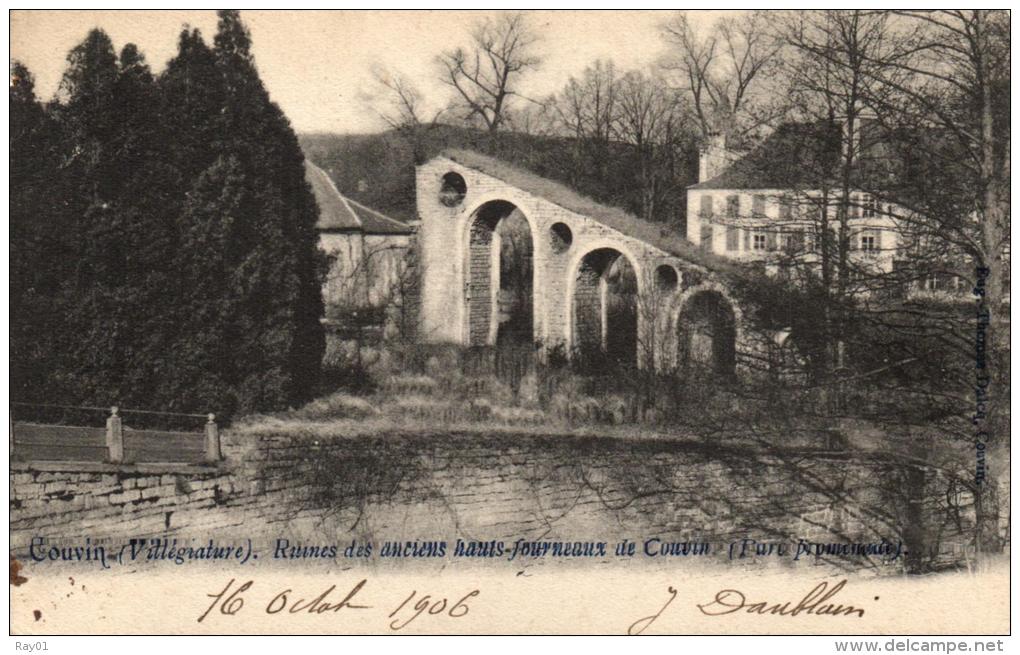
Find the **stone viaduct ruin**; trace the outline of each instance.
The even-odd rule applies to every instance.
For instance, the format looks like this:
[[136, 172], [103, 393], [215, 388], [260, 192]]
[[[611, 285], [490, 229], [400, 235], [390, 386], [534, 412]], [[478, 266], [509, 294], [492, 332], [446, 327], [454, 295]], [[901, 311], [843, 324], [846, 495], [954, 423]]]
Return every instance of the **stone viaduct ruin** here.
[[495, 346], [510, 338], [537, 343], [544, 352], [561, 347], [569, 358], [592, 353], [610, 354], [616, 361], [667, 371], [696, 362], [723, 374], [733, 374], [742, 333], [741, 314], [726, 284], [734, 266], [721, 258], [702, 251], [663, 226], [638, 219], [625, 211], [596, 203], [555, 182], [475, 152], [450, 149], [418, 168], [416, 184], [422, 283], [420, 337], [423, 341], [454, 343], [470, 347]]

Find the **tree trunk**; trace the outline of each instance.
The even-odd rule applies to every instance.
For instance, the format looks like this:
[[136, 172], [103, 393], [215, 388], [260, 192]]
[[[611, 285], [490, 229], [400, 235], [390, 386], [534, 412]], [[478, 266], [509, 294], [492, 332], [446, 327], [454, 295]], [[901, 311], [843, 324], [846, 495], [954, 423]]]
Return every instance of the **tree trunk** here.
[[[983, 185], [982, 264], [987, 270], [984, 299], [989, 313], [986, 337], [985, 372], [991, 382], [987, 385], [986, 452], [1008, 453], [1008, 448], [996, 448], [1004, 435], [1000, 435], [999, 406], [999, 387], [1007, 381], [999, 373], [1004, 370], [1001, 364], [1008, 356], [1008, 325], [1001, 315], [1003, 294], [1003, 266], [1001, 255], [1003, 236], [1002, 224], [1007, 212], [1000, 199], [998, 184], [1001, 172], [996, 162], [992, 85], [986, 59], [988, 48], [981, 11], [974, 17], [978, 28], [978, 50], [975, 54], [975, 65], [981, 96], [981, 181]], [[1002, 466], [990, 461], [986, 476], [975, 493], [975, 534], [978, 553], [996, 553], [1002, 551], [998, 532], [997, 471]]]

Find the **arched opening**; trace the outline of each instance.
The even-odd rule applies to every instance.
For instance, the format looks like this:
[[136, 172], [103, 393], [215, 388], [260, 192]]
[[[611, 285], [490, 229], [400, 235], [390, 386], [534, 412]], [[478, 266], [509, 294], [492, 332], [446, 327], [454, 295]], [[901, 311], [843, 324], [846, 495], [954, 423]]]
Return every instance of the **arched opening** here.
[[506, 201], [491, 201], [481, 206], [472, 217], [469, 236], [468, 280], [465, 286], [468, 309], [468, 345], [476, 346], [533, 342], [533, 244], [530, 226], [523, 214], [515, 205]]
[[439, 197], [440, 202], [447, 207], [457, 207], [463, 200], [467, 191], [467, 186], [463, 177], [458, 173], [452, 171], [445, 174], [442, 179]]
[[810, 361], [804, 354], [798, 343], [798, 339], [785, 331], [778, 335], [774, 345], [774, 352], [773, 359], [770, 363], [776, 380], [783, 384], [790, 385], [804, 385], [810, 382]]
[[735, 369], [736, 330], [734, 313], [727, 299], [716, 290], [698, 291], [687, 300], [678, 320], [679, 364], [684, 369], [696, 369], [728, 378], [733, 376]]
[[573, 300], [573, 345], [579, 357], [585, 362], [633, 365], [637, 360], [637, 295], [638, 289], [636, 272], [628, 259], [614, 248], [600, 248], [586, 254], [581, 261], [577, 274]]
[[674, 292], [678, 285], [679, 275], [674, 267], [668, 264], [663, 264], [656, 268], [656, 286], [660, 293], [666, 294]]
[[572, 231], [566, 223], [556, 222], [550, 228], [550, 248], [554, 253], [559, 254], [566, 252], [572, 243], [573, 239]]

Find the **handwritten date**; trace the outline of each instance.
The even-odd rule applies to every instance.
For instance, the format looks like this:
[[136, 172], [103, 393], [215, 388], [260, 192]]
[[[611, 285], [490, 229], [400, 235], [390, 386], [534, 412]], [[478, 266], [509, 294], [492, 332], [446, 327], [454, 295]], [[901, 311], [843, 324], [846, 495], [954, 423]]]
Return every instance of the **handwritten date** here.
[[427, 614], [432, 616], [444, 614], [452, 618], [459, 618], [469, 613], [468, 600], [479, 595], [480, 591], [476, 589], [470, 592], [448, 607], [448, 600], [444, 598], [433, 599], [428, 595], [423, 596], [408, 610], [409, 614], [413, 608], [414, 613], [401, 622], [401, 618], [396, 618], [402, 611], [414, 598], [418, 592], [413, 591], [388, 617], [394, 619], [390, 624], [391, 630], [398, 631], [409, 624], [427, 611]]
[[[361, 603], [362, 593], [368, 583], [367, 579], [362, 579], [345, 593], [337, 591], [335, 583], [313, 597], [296, 593], [292, 588], [287, 588], [273, 595], [264, 608], [264, 613], [270, 615], [337, 613], [343, 610], [371, 610], [374, 606]], [[429, 594], [419, 595], [418, 590], [413, 590], [387, 615], [390, 630], [399, 631], [421, 617], [445, 617], [456, 619], [466, 616], [470, 610], [469, 601], [480, 595], [480, 591], [475, 589], [459, 597], [455, 596], [450, 598]], [[248, 592], [253, 590], [255, 583], [249, 580], [235, 587], [236, 579], [231, 579], [219, 592], [206, 595], [213, 600], [197, 620], [200, 624], [211, 615], [235, 616], [245, 608]]]

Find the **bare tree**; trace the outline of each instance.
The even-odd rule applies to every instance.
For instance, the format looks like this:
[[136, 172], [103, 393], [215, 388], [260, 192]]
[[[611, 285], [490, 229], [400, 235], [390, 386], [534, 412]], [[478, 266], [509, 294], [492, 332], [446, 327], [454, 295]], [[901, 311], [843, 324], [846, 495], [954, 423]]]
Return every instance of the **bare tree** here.
[[876, 82], [890, 93], [882, 114], [890, 128], [902, 132], [923, 128], [923, 137], [912, 139], [910, 145], [927, 167], [907, 180], [907, 188], [893, 190], [913, 201], [911, 209], [927, 223], [931, 245], [953, 256], [961, 252], [973, 265], [968, 277], [977, 299], [978, 325], [984, 316], [987, 324], [982, 333], [972, 316], [962, 328], [960, 342], [972, 367], [964, 388], [976, 389], [968, 406], [983, 398], [985, 410], [957, 430], [957, 438], [971, 449], [975, 439], [989, 452], [990, 466], [986, 476], [974, 476], [973, 455], [965, 458], [976, 508], [976, 544], [981, 553], [1001, 550], [999, 527], [1000, 472], [1009, 468], [1009, 332], [1007, 291], [1010, 195], [1010, 14], [1005, 10], [897, 11], [906, 26], [912, 55], [891, 62], [881, 69]]
[[1009, 162], [1010, 144], [1009, 99], [1010, 17], [1008, 11], [958, 10], [933, 12], [923, 11], [895, 12], [913, 29], [909, 35], [912, 56], [890, 61], [876, 74], [876, 82], [889, 91], [881, 112], [890, 127], [920, 126], [939, 136], [917, 144], [945, 173], [939, 183], [952, 183], [953, 192], [964, 197], [961, 203], [925, 203], [917, 208], [953, 245], [962, 247], [980, 265], [988, 268], [987, 291], [989, 304], [997, 316], [1001, 310], [1005, 265], [1003, 250], [1009, 239]]
[[613, 134], [619, 141], [631, 145], [636, 151], [639, 168], [638, 176], [641, 189], [641, 216], [647, 220], [652, 220], [659, 202], [665, 196], [680, 190], [678, 186], [682, 179], [677, 170], [683, 159], [682, 150], [691, 135], [687, 129], [689, 112], [679, 96], [658, 79], [637, 71], [633, 71], [626, 74], [618, 83], [616, 119], [613, 124]]
[[573, 159], [569, 166], [570, 182], [578, 187], [580, 178], [587, 173], [594, 173], [594, 178], [601, 184], [605, 184], [608, 178], [610, 147], [619, 108], [618, 99], [619, 79], [612, 61], [597, 60], [587, 67], [579, 77], [571, 76], [560, 92], [549, 97], [544, 104], [550, 116], [554, 133], [571, 138], [571, 155]]
[[503, 122], [505, 126], [515, 133], [533, 136], [548, 137], [557, 134], [555, 114], [553, 108], [543, 101], [534, 101], [522, 106], [512, 107], [506, 110]]
[[612, 61], [596, 60], [578, 76], [571, 76], [563, 89], [545, 102], [554, 118], [556, 132], [570, 139], [569, 180], [576, 186], [593, 183], [599, 189], [625, 189], [626, 206], [646, 219], [663, 221], [682, 218], [684, 185], [691, 183], [689, 164], [695, 141], [694, 120], [689, 103], [666, 83], [659, 72], [630, 71], [620, 75]]
[[[959, 270], [966, 258], [990, 271], [989, 261], [1001, 263], [1009, 223], [1000, 219], [1009, 208], [999, 195], [1008, 185], [1008, 15], [978, 12], [901, 12], [859, 11], [797, 12], [784, 25], [783, 35], [792, 51], [786, 67], [790, 82], [789, 93], [800, 119], [830, 125], [838, 144], [813, 186], [821, 196], [818, 217], [827, 340], [832, 349], [831, 364], [837, 368], [850, 367], [845, 351], [880, 351], [889, 355], [881, 375], [864, 384], [849, 384], [845, 391], [883, 403], [894, 400], [895, 409], [877, 417], [886, 431], [913, 422], [911, 427], [937, 437], [925, 445], [920, 456], [939, 463], [951, 474], [952, 484], [973, 497], [974, 541], [980, 553], [998, 549], [996, 488], [974, 481], [973, 428], [965, 414], [974, 380], [974, 324], [963, 298], [935, 303], [901, 302], [859, 295], [860, 290], [875, 292], [888, 283], [912, 281], [943, 270]], [[852, 256], [852, 219], [865, 211], [893, 220], [898, 237], [893, 272], [873, 271]], [[991, 311], [1001, 311], [1001, 277], [993, 290], [989, 275], [986, 288]], [[862, 208], [858, 191], [867, 193], [871, 204]], [[844, 414], [851, 402], [837, 408]]]
[[538, 67], [542, 60], [533, 52], [538, 36], [528, 24], [524, 13], [504, 13], [494, 19], [486, 19], [472, 30], [470, 47], [444, 52], [438, 59], [442, 72], [442, 81], [456, 91], [455, 103], [466, 121], [479, 120], [491, 134], [498, 132], [506, 120], [508, 105], [514, 96], [521, 97], [517, 85], [525, 73]]
[[371, 72], [378, 88], [376, 93], [367, 95], [363, 98], [376, 112], [387, 125], [408, 142], [412, 149], [415, 164], [422, 164], [427, 157], [427, 133], [439, 125], [439, 120], [443, 113], [443, 108], [431, 112], [427, 107], [427, 102], [417, 86], [404, 75], [398, 72], [392, 72], [380, 66], [375, 66]]
[[561, 92], [548, 102], [553, 107], [560, 129], [566, 134], [580, 140], [588, 140], [600, 143], [608, 143], [612, 137], [613, 127], [618, 114], [618, 100], [619, 80], [613, 61], [596, 60], [584, 70], [579, 78], [571, 76]]
[[677, 73], [677, 85], [691, 100], [703, 136], [718, 133], [731, 137], [741, 137], [774, 120], [776, 109], [763, 83], [776, 63], [781, 45], [770, 28], [773, 18], [759, 10], [719, 19], [707, 37], [702, 37], [692, 28], [685, 12], [680, 12], [663, 26], [665, 35], [676, 51], [666, 61], [666, 68]]
[[[860, 212], [855, 199], [860, 184], [859, 173], [862, 158], [861, 119], [868, 111], [869, 100], [877, 93], [872, 84], [877, 66], [897, 56], [896, 47], [889, 37], [888, 16], [882, 12], [840, 11], [798, 12], [786, 26], [783, 34], [793, 53], [788, 69], [791, 86], [789, 95], [799, 101], [798, 112], [801, 118], [828, 125], [832, 133], [838, 136], [838, 151], [833, 147], [831, 164], [821, 171], [818, 180], [821, 194], [817, 240], [821, 254], [823, 287], [831, 300], [830, 307], [845, 308], [851, 291], [851, 219]], [[845, 366], [843, 332], [847, 319], [838, 311], [827, 316], [833, 342], [833, 363], [838, 370]]]

